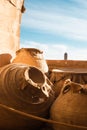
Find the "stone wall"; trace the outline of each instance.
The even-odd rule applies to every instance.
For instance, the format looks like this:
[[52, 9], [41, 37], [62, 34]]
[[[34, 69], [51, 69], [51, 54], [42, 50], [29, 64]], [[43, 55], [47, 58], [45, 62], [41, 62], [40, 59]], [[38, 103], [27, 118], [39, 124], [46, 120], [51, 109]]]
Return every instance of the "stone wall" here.
[[50, 70], [54, 69], [65, 68], [69, 69], [70, 68], [74, 69], [75, 68], [80, 68], [87, 69], [87, 61], [81, 60], [83, 61], [79, 60], [46, 60], [49, 68]]
[[[21, 23], [22, 9], [24, 1], [25, 0], [0, 0], [0, 52], [1, 56], [3, 54], [7, 54], [7, 53], [11, 55], [12, 56], [14, 55], [16, 51], [20, 48], [20, 25]], [[2, 57], [0, 57], [0, 62], [2, 61]]]

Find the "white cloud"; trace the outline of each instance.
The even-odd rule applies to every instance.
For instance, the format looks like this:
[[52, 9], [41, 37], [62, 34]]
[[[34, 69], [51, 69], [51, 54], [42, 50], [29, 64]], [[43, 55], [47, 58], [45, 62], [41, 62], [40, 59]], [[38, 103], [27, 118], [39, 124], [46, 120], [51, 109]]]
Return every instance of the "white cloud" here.
[[21, 47], [34, 48], [36, 48], [42, 50], [45, 58], [48, 59], [63, 59], [63, 56], [67, 49], [67, 46], [63, 45], [59, 44], [61, 45], [53, 44], [44, 44], [36, 42], [30, 41], [26, 41], [25, 43], [21, 44]]
[[45, 31], [47, 33], [52, 33], [56, 35], [61, 35], [68, 38], [79, 40], [87, 41], [87, 20], [80, 18], [79, 18], [68, 16], [65, 14], [58, 14], [58, 13], [56, 14], [47, 12], [43, 11], [45, 12], [38, 10], [33, 10], [32, 12], [32, 9], [30, 14], [28, 13], [23, 17], [22, 22], [22, 26], [24, 26], [30, 28], [37, 29], [41, 31]]
[[72, 1], [77, 3], [78, 4], [82, 6], [85, 6], [87, 9], [87, 0], [72, 0]]
[[69, 59], [74, 60], [87, 60], [87, 49], [85, 47], [85, 49], [73, 47], [68, 49]]
[[[76, 3], [76, 5], [70, 6], [67, 4], [63, 6], [66, 8], [61, 8], [59, 5], [55, 10], [54, 6], [50, 7], [46, 6], [42, 9], [37, 8], [27, 9], [22, 18], [22, 22], [21, 26], [23, 26], [29, 29], [34, 29], [45, 32], [46, 33], [53, 34], [57, 36], [63, 36], [72, 41], [72, 39], [76, 40], [75, 43], [79, 40], [82, 44], [83, 46], [83, 42], [87, 42], [87, 0], [71, 0], [71, 1]], [[68, 58], [74, 60], [87, 60], [87, 50], [69, 46], [69, 44], [68, 42], [66, 47], [65, 43], [46, 44], [38, 43], [34, 41], [27, 41], [20, 45], [23, 47], [32, 47], [37, 48], [43, 50], [44, 53], [44, 57], [47, 59], [64, 59], [64, 53], [67, 52], [68, 52]], [[57, 7], [57, 5], [55, 6]], [[46, 11], [45, 9], [46, 7]], [[52, 7], [52, 11], [51, 9]], [[43, 42], [43, 39], [42, 40]]]
[[34, 48], [35, 48], [39, 49], [43, 51], [44, 58], [47, 59], [52, 59], [63, 60], [64, 58], [64, 53], [67, 52], [68, 54], [68, 59], [71, 60], [87, 60], [87, 50], [85, 49], [81, 49], [73, 47], [68, 46], [63, 44], [64, 43], [56, 44], [44, 44], [32, 41], [28, 41], [24, 42], [22, 45], [21, 43], [21, 47]]

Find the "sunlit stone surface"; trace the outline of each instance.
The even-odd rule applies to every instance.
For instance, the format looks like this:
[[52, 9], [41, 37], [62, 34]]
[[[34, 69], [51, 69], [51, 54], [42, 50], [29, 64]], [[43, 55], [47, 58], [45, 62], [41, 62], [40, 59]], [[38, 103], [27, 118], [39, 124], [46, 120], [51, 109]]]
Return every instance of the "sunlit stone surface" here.
[[[22, 13], [21, 9], [23, 5], [24, 1], [25, 0], [11, 0], [13, 1], [7, 0], [0, 0], [0, 54], [7, 54], [7, 53], [12, 55], [13, 57], [17, 49], [18, 50], [20, 46], [20, 29], [21, 17]], [[2, 61], [2, 57], [0, 57], [0, 62]], [[4, 56], [4, 60], [5, 62], [5, 58]]]

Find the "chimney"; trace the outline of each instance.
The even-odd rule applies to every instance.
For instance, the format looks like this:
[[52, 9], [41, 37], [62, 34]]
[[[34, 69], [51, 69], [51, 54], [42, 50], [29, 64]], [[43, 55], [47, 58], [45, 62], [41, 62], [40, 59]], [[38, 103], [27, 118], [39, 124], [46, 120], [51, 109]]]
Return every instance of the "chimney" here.
[[66, 51], [64, 54], [64, 60], [67, 60], [68, 58], [68, 53]]

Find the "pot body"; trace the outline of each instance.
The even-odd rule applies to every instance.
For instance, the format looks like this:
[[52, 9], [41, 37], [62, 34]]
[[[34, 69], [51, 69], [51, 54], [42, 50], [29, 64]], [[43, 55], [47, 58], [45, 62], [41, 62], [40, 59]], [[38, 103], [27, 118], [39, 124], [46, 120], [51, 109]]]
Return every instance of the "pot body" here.
[[77, 71], [78, 69], [73, 70], [75, 69], [68, 69], [66, 70], [62, 69], [58, 69], [56, 70], [52, 70], [50, 74], [50, 78], [49, 78], [51, 82], [52, 82], [54, 86], [54, 90], [57, 98], [57, 95], [58, 97], [60, 93], [64, 83], [66, 79], [71, 79], [71, 81], [78, 83], [84, 84], [83, 85], [87, 83], [87, 76], [86, 69], [83, 69], [85, 70], [81, 72], [81, 69], [78, 70], [80, 71]]
[[71, 82], [73, 83], [71, 83], [66, 85], [62, 88], [61, 93], [57, 99], [56, 99], [51, 108], [51, 112], [50, 110], [51, 115], [51, 119], [57, 121], [57, 122], [61, 122], [63, 124], [57, 123], [59, 124], [53, 124], [53, 129], [56, 130], [84, 130], [84, 128], [85, 126], [87, 130], [87, 111], [86, 107], [87, 103], [87, 87], [84, 86], [76, 83]]
[[[19, 113], [16, 113], [15, 109], [16, 110], [29, 114], [39, 116], [44, 118], [48, 118], [48, 115], [49, 109], [54, 99], [54, 94], [52, 89], [50, 85], [46, 76], [38, 69], [34, 67], [29, 66], [24, 64], [20, 64], [14, 63], [16, 64], [10, 64], [5, 66], [0, 69], [0, 129], [17, 130], [19, 129], [24, 130], [30, 129], [34, 130], [35, 129], [39, 129], [39, 127], [42, 127], [43, 123], [42, 121], [37, 120], [34, 118], [28, 117]], [[12, 110], [5, 108], [1, 105], [4, 105], [10, 108], [12, 108]], [[46, 89], [46, 94], [45, 92]]]
[[12, 60], [12, 63], [22, 63], [37, 67], [38, 68], [45, 73], [49, 72], [48, 71], [48, 66], [46, 62], [46, 61], [43, 56], [43, 52], [41, 50], [34, 48], [23, 48], [19, 49], [16, 53], [16, 57]]

